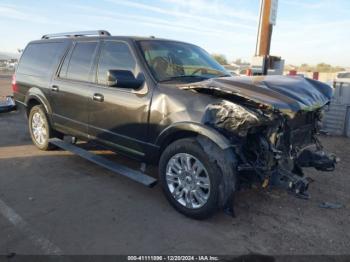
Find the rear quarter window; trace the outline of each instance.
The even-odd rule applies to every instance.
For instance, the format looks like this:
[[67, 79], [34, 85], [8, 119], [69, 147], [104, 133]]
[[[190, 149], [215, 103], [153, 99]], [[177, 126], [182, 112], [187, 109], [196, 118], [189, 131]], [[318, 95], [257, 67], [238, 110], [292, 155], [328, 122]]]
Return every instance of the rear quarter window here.
[[59, 61], [65, 50], [65, 46], [66, 46], [64, 42], [52, 42], [48, 43], [32, 43], [27, 46], [22, 56], [16, 73], [26, 75], [40, 77], [48, 77], [52, 75], [54, 69], [57, 68]]

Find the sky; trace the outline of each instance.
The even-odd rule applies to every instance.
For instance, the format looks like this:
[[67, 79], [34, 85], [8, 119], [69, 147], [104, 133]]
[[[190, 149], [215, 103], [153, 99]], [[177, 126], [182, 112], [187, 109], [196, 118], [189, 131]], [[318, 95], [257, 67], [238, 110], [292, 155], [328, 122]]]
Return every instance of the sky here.
[[[24, 48], [27, 42], [41, 38], [43, 34], [52, 33], [100, 29], [108, 30], [112, 35], [126, 35], [149, 36], [179, 40], [196, 44], [210, 52], [223, 54], [230, 60], [241, 58], [250, 61], [255, 51], [260, 1], [256, 0], [111, 0], [16, 0], [0, 0], [0, 51], [14, 53], [19, 48]], [[322, 62], [349, 67], [350, 63], [350, 0], [279, 0], [277, 18], [277, 22], [273, 30], [271, 49], [271, 55], [281, 56], [289, 64], [299, 64], [303, 63], [314, 64]]]

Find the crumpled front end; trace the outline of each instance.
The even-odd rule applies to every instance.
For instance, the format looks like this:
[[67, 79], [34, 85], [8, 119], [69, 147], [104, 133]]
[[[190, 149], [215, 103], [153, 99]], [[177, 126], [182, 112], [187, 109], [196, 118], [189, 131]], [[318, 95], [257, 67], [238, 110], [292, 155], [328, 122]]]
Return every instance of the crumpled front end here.
[[268, 121], [268, 118], [261, 114], [245, 107], [226, 100], [224, 100], [219, 103], [210, 105], [206, 108], [205, 113], [203, 119], [203, 123], [213, 126], [216, 128], [229, 133], [233, 133], [241, 137], [245, 137], [247, 135], [249, 130], [253, 127], [262, 125], [264, 122]]
[[223, 99], [222, 101], [208, 106], [205, 111], [203, 118], [203, 123], [213, 127], [218, 130], [231, 140], [239, 160], [238, 171], [243, 175], [239, 176], [244, 179], [254, 174], [254, 179], [264, 187], [271, 185], [279, 186], [287, 189], [300, 197], [307, 197], [307, 190], [311, 179], [304, 176], [302, 169], [304, 167], [314, 167], [322, 171], [330, 171], [334, 169], [336, 161], [335, 155], [326, 153], [323, 148], [317, 137], [322, 116], [322, 107], [311, 111], [305, 111], [293, 112], [293, 114], [285, 114], [278, 110], [272, 110], [263, 106], [247, 104], [243, 105]]

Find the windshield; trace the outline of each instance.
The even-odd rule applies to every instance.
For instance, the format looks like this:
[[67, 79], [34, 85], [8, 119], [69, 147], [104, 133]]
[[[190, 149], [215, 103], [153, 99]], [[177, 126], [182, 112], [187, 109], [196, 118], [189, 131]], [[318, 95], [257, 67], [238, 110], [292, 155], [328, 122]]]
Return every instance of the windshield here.
[[218, 77], [229, 76], [231, 75], [204, 50], [196, 46], [189, 44], [171, 41], [143, 40], [145, 41], [138, 41], [145, 59], [153, 75], [159, 82], [174, 81], [199, 81], [211, 78]]

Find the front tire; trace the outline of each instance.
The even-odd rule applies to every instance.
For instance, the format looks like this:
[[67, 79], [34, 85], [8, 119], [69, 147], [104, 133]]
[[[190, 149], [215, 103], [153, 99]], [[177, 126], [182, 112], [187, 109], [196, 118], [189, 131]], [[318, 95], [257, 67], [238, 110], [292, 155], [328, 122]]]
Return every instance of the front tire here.
[[160, 181], [166, 197], [172, 206], [181, 213], [189, 217], [197, 219], [204, 219], [213, 215], [219, 207], [219, 186], [222, 176], [221, 170], [215, 163], [211, 162], [209, 157], [195, 138], [187, 138], [175, 141], [166, 148], [162, 154], [160, 160], [159, 169]]
[[51, 136], [52, 130], [48, 121], [47, 116], [45, 110], [42, 105], [35, 105], [37, 106], [32, 107], [29, 114], [28, 121], [31, 138], [35, 146], [39, 149], [44, 151], [53, 149], [55, 147], [49, 143], [49, 139]]

